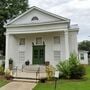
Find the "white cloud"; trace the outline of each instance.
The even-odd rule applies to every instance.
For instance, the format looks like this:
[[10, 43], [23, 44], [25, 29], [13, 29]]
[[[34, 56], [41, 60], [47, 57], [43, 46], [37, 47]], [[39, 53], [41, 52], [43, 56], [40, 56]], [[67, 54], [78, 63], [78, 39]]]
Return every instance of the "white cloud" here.
[[70, 19], [71, 19], [72, 23], [78, 23], [80, 27], [80, 30], [78, 36], [78, 40], [80, 41], [88, 39], [90, 40], [90, 37], [87, 36], [90, 36], [90, 0], [29, 0], [30, 6], [37, 6], [41, 8], [56, 14], [66, 17]]

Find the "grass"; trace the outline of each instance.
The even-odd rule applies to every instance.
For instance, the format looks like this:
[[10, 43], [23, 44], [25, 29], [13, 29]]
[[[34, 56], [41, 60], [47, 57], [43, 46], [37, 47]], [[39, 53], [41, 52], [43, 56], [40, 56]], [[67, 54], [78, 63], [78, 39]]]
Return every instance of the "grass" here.
[[[56, 90], [90, 90], [90, 66], [88, 66], [86, 67], [86, 71], [87, 75], [86, 73], [85, 79], [81, 80], [62, 80], [64, 79], [58, 80], [57, 85], [57, 89]], [[54, 82], [49, 82], [45, 83], [38, 83], [34, 89], [32, 90], [55, 90], [54, 88], [55, 84]]]
[[0, 87], [4, 86], [5, 85], [11, 81], [6, 80], [3, 76], [0, 76]]

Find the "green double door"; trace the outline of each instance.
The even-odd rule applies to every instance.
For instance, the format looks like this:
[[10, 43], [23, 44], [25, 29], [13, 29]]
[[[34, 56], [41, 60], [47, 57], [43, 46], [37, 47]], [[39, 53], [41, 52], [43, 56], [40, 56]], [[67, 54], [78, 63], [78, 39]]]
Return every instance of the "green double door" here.
[[37, 46], [33, 46], [33, 64], [36, 64], [43, 65], [45, 61], [45, 45], [37, 45], [39, 46], [35, 45]]

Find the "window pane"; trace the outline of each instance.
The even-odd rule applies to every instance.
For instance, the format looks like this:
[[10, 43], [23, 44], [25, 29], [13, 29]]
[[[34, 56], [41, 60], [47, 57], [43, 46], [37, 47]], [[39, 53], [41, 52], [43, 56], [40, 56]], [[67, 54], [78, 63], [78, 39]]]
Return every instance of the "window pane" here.
[[54, 44], [60, 44], [60, 36], [55, 36], [54, 39]]
[[35, 20], [39, 20], [38, 17], [35, 16], [30, 20], [34, 21]]
[[25, 38], [21, 38], [19, 44], [20, 45], [25, 45]]
[[36, 38], [36, 44], [42, 44], [42, 39], [43, 38], [40, 37]]
[[54, 51], [54, 60], [55, 60], [59, 61], [60, 59], [60, 51]]
[[20, 62], [26, 61], [25, 60], [25, 52], [24, 51], [20, 51], [19, 54], [19, 58]]
[[80, 55], [81, 60], [84, 60], [84, 54], [82, 52]]

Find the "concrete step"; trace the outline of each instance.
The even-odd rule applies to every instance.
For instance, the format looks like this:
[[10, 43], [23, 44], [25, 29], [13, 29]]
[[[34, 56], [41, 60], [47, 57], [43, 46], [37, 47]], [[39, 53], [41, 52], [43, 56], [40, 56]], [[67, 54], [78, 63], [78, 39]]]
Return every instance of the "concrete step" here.
[[14, 78], [13, 81], [20, 82], [28, 82], [32, 83], [36, 83], [40, 80], [28, 79], [24, 79]]
[[28, 66], [23, 66], [23, 71], [26, 72], [30, 72], [34, 73], [38, 71], [39, 69], [41, 73], [45, 73], [46, 71], [46, 67], [43, 65], [30, 65]]

